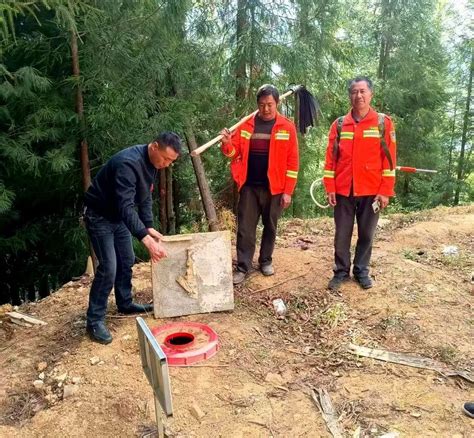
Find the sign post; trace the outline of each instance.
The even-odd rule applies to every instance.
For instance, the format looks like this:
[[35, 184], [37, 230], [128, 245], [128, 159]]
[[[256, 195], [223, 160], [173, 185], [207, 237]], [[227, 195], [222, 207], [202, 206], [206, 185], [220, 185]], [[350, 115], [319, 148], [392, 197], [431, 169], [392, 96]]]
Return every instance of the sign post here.
[[159, 438], [164, 438], [164, 433], [163, 412], [168, 416], [173, 416], [172, 398], [171, 393], [167, 358], [146, 323], [140, 316], [136, 318], [141, 360], [144, 373], [153, 389], [154, 394], [156, 419]]

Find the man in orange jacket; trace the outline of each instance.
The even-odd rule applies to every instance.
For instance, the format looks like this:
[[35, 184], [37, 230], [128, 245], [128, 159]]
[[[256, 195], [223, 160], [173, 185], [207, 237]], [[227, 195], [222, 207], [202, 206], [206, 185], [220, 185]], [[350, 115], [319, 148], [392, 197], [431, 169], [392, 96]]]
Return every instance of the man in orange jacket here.
[[260, 216], [262, 217], [263, 231], [258, 262], [263, 275], [273, 275], [272, 255], [274, 248], [278, 220], [284, 208], [288, 208], [296, 184], [299, 164], [297, 135], [295, 125], [277, 112], [279, 97], [278, 90], [272, 85], [266, 84], [259, 88], [257, 95], [258, 113], [239, 127], [232, 134], [226, 129], [220, 132], [223, 137], [221, 148], [223, 154], [231, 159], [231, 173], [238, 186], [239, 192], [237, 240], [237, 253], [238, 265], [233, 277], [234, 285], [243, 282], [252, 266], [256, 243], [256, 229]]
[[358, 237], [353, 264], [353, 276], [363, 289], [370, 289], [373, 284], [368, 272], [372, 249], [372, 245], [380, 210], [388, 205], [390, 196], [394, 196], [395, 172], [396, 140], [394, 127], [390, 118], [373, 110], [370, 105], [373, 93], [372, 81], [366, 77], [357, 77], [350, 81], [348, 90], [352, 108], [349, 113], [335, 121], [330, 128], [323, 179], [328, 198], [329, 204], [334, 207], [335, 230], [335, 260], [334, 275], [327, 287], [332, 290], [338, 290], [343, 282], [349, 280], [351, 263], [350, 247], [355, 217], [357, 221]]

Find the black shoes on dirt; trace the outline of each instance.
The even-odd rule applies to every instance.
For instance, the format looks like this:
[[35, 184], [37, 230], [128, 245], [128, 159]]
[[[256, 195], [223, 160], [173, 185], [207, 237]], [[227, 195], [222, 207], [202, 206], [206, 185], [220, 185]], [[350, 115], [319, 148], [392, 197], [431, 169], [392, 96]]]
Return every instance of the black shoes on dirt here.
[[237, 270], [233, 272], [233, 285], [237, 285], [242, 283], [246, 278], [248, 273]]
[[[350, 280], [350, 276], [335, 276], [328, 282], [328, 289], [332, 291], [338, 291], [341, 287], [343, 283]], [[354, 276], [354, 280], [359, 284], [362, 289], [369, 289], [373, 287], [372, 279], [369, 276], [359, 277]]]
[[362, 289], [369, 289], [373, 287], [373, 283], [371, 278], [369, 276], [365, 276], [363, 277], [354, 277], [355, 279]]
[[468, 416], [471, 418], [474, 418], [474, 402], [466, 402], [463, 407], [463, 412]]
[[149, 312], [153, 312], [153, 305], [151, 304], [143, 304], [132, 303], [129, 307], [125, 308], [120, 308], [118, 309], [119, 313], [126, 314], [132, 314]]
[[92, 340], [101, 344], [108, 344], [112, 342], [112, 337], [104, 322], [102, 320], [91, 325], [86, 325], [86, 330]]
[[274, 275], [274, 269], [272, 264], [270, 263], [271, 264], [262, 265], [261, 264], [260, 269], [263, 275], [265, 276], [269, 276]]

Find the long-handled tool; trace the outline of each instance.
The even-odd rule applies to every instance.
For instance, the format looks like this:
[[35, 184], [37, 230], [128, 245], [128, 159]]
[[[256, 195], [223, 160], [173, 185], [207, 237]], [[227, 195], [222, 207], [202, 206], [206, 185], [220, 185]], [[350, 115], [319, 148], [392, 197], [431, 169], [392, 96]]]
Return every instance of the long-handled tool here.
[[[322, 184], [323, 178], [318, 179], [314, 180], [310, 187], [310, 195], [314, 203], [319, 207], [325, 209], [329, 207], [329, 203], [325, 205], [318, 202], [314, 193], [315, 189], [321, 184]], [[395, 166], [395, 170], [410, 173], [437, 173], [437, 170], [421, 169], [412, 167], [402, 166]]]
[[[310, 92], [302, 85], [292, 86], [291, 89], [280, 96], [280, 100], [282, 100], [293, 94], [297, 96], [298, 108], [297, 115], [298, 113], [298, 126], [301, 133], [304, 134], [309, 126], [314, 126], [314, 123], [317, 119], [320, 113], [320, 108], [318, 102]], [[221, 141], [223, 136], [219, 135], [191, 152], [191, 156], [198, 156], [199, 155], [213, 145]], [[232, 132], [245, 122], [257, 114], [258, 110], [246, 116], [229, 128], [228, 130]]]

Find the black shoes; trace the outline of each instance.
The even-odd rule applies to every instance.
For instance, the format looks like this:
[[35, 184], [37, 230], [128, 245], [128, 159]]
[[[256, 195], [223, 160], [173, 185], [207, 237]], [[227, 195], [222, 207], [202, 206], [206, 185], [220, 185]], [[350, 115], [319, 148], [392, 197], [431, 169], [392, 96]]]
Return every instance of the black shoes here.
[[360, 277], [354, 276], [355, 279], [361, 287], [363, 289], [369, 289], [373, 287], [373, 283], [371, 278], [368, 276]]
[[233, 285], [237, 285], [242, 283], [247, 277], [247, 274], [248, 273], [237, 270], [233, 272]]
[[[350, 276], [334, 276], [329, 282], [328, 289], [332, 291], [338, 291], [341, 287], [342, 283], [346, 282], [350, 280]], [[373, 287], [372, 279], [368, 276], [360, 277], [354, 276], [355, 281], [359, 284], [361, 288], [365, 289], [369, 289]]]
[[350, 277], [348, 276], [342, 276], [344, 277], [339, 276], [335, 276], [329, 281], [328, 285], [328, 289], [334, 291], [338, 291], [340, 288], [343, 282], [346, 282], [350, 280]]
[[99, 321], [91, 325], [87, 325], [86, 330], [92, 340], [99, 343], [104, 344], [108, 344], [112, 342], [112, 337], [104, 322], [103, 321]]
[[474, 402], [466, 402], [463, 407], [463, 412], [468, 416], [471, 418], [474, 418]]
[[153, 312], [153, 305], [151, 304], [143, 304], [131, 303], [129, 307], [124, 308], [120, 308], [118, 309], [119, 313], [126, 314], [133, 314], [138, 313]]
[[274, 275], [274, 269], [272, 263], [260, 266], [260, 269], [263, 275], [265, 276], [269, 276]]

